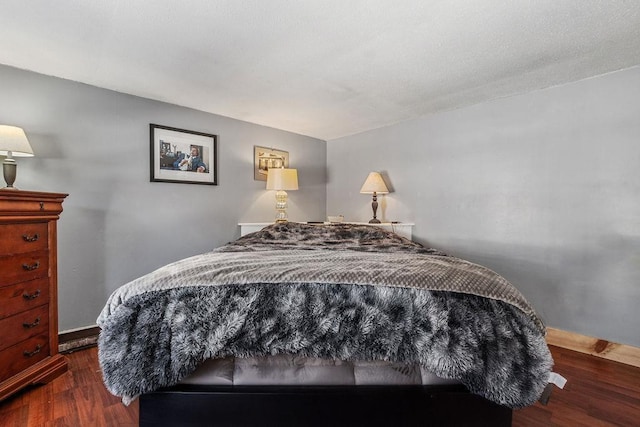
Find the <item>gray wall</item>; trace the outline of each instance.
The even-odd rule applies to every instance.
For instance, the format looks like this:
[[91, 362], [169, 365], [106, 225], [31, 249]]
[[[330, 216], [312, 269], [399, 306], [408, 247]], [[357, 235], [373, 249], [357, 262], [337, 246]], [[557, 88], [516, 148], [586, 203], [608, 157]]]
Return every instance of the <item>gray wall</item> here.
[[[326, 207], [325, 169], [326, 159], [326, 143], [319, 140], [206, 113], [7, 67], [0, 66], [0, 123], [23, 127], [36, 154], [34, 158], [20, 158], [16, 186], [25, 190], [48, 191], [69, 193], [59, 224], [59, 329], [64, 330], [93, 325], [109, 294], [118, 286], [169, 262], [207, 251], [239, 237], [238, 222], [271, 221], [274, 217], [274, 194], [265, 190], [265, 181], [253, 181], [253, 145], [271, 146], [289, 151], [291, 166], [299, 169], [300, 191], [290, 192], [289, 215], [292, 220], [311, 220], [323, 218]], [[149, 182], [149, 122], [219, 135], [218, 186], [193, 185]]]
[[503, 275], [518, 287], [550, 326], [640, 347], [640, 188], [640, 67], [594, 78], [426, 117], [327, 143], [328, 187], [327, 214], [344, 214], [347, 220], [367, 220], [371, 217], [370, 196], [357, 194], [369, 170], [385, 171], [395, 191], [382, 199], [384, 219], [416, 223], [414, 234], [420, 242], [487, 266]]

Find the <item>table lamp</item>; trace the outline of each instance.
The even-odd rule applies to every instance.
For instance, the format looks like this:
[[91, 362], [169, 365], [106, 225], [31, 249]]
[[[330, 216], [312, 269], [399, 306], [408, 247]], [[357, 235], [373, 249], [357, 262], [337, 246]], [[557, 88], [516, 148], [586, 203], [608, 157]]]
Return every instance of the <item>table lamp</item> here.
[[4, 179], [7, 185], [4, 189], [16, 189], [13, 185], [16, 179], [17, 165], [13, 157], [32, 157], [34, 153], [22, 128], [5, 125], [0, 125], [0, 155], [7, 156], [3, 163], [3, 171]]
[[382, 222], [376, 218], [376, 214], [378, 206], [377, 198], [377, 194], [385, 194], [390, 193], [380, 173], [376, 172], [370, 172], [360, 191], [361, 194], [372, 194], [373, 196], [372, 206], [373, 214], [373, 218], [368, 222], [374, 224], [378, 224]]
[[298, 182], [297, 169], [279, 168], [268, 168], [266, 187], [267, 190], [276, 190], [276, 222], [287, 222], [287, 195], [286, 190], [298, 190]]

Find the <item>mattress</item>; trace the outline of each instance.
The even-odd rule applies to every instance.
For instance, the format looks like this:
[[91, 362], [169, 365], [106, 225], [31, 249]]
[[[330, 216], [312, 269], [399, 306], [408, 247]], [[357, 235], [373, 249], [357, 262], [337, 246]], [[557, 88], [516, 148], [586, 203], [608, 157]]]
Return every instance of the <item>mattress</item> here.
[[289, 355], [242, 358], [229, 357], [207, 360], [190, 375], [182, 380], [181, 384], [197, 385], [236, 386], [293, 385], [325, 386], [354, 385], [358, 386], [379, 385], [427, 385], [458, 384], [456, 380], [440, 378], [417, 364], [407, 364], [383, 361], [341, 361]]

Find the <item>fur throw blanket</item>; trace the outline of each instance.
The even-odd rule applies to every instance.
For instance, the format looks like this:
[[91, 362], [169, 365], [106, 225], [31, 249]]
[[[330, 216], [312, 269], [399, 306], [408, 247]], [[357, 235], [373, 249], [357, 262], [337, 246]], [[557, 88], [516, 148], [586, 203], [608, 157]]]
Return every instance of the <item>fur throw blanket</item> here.
[[[361, 260], [368, 254], [415, 258], [425, 263], [464, 265], [470, 264], [371, 226], [335, 225], [323, 226], [287, 223], [274, 225], [233, 242], [209, 254], [171, 264], [120, 288], [112, 296], [100, 316], [99, 358], [107, 388], [127, 402], [140, 394], [176, 384], [207, 358], [263, 356], [288, 353], [302, 356], [348, 360], [384, 360], [419, 364], [441, 377], [458, 379], [474, 392], [498, 403], [513, 407], [529, 406], [539, 397], [547, 383], [552, 361], [544, 339], [544, 328], [524, 299], [515, 303], [462, 291], [442, 290], [451, 275], [438, 273], [419, 280], [418, 286], [395, 283], [392, 274], [380, 284], [365, 274], [367, 283], [350, 283], [355, 275], [326, 274], [333, 261], [315, 263], [294, 261], [312, 253], [311, 259]], [[253, 275], [259, 260], [276, 253], [286, 258], [287, 250], [291, 256], [286, 266], [290, 276]], [[488, 278], [478, 283], [489, 288], [506, 286], [504, 279], [485, 269], [474, 275]], [[508, 283], [504, 290], [510, 295], [519, 295]], [[433, 281], [433, 286], [424, 286], [424, 280]], [[313, 265], [319, 265], [320, 272], [313, 273]], [[291, 279], [308, 275], [309, 280]]]

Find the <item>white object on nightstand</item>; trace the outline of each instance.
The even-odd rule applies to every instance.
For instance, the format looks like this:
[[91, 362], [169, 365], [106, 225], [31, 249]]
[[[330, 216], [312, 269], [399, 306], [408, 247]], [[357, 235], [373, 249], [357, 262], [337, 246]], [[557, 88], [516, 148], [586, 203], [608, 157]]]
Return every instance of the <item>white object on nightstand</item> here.
[[274, 223], [265, 222], [263, 223], [239, 223], [241, 236], [258, 231], [265, 227], [273, 224]]
[[[371, 224], [364, 222], [345, 222], [342, 224], [370, 225], [377, 226], [397, 234], [410, 240], [412, 239], [412, 227], [416, 224], [410, 223], [389, 223]], [[239, 223], [241, 236], [258, 231], [265, 227], [274, 224], [267, 222], [262, 223]], [[326, 225], [331, 223], [325, 222]]]

